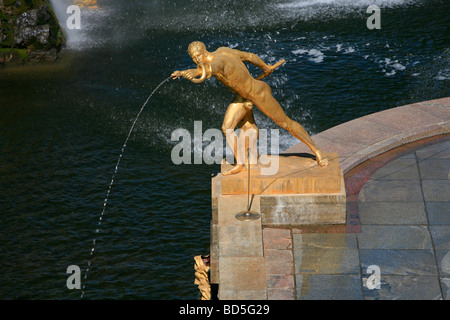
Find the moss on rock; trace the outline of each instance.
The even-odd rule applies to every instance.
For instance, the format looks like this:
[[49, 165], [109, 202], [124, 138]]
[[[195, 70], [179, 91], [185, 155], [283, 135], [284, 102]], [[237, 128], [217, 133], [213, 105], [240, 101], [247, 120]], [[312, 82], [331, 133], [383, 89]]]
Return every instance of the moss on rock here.
[[48, 0], [0, 0], [0, 63], [7, 64], [11, 61], [15, 63], [20, 63], [46, 61], [52, 61], [56, 59], [58, 53], [64, 44], [64, 34], [60, 26], [56, 16]]

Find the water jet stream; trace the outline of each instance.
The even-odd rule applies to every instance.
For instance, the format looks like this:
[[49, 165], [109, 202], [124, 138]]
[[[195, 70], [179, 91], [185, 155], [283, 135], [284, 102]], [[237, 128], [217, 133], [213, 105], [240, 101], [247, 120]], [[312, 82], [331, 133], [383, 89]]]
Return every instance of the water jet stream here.
[[[123, 145], [111, 179], [110, 185], [109, 185], [103, 205], [103, 207], [98, 223], [98, 227], [95, 231], [96, 234], [99, 233], [99, 226], [101, 225], [106, 208], [107, 202], [116, 176], [118, 171], [119, 166], [129, 139], [134, 129], [136, 123], [142, 112], [150, 99], [153, 95], [164, 83], [168, 81], [172, 77], [168, 77], [159, 84], [152, 92], [142, 106], [133, 122], [126, 139]], [[96, 238], [94, 238], [87, 267], [85, 272], [81, 294], [81, 298], [85, 297], [84, 296], [85, 290], [87, 277], [91, 266], [91, 260], [93, 256], [95, 250], [96, 244]]]

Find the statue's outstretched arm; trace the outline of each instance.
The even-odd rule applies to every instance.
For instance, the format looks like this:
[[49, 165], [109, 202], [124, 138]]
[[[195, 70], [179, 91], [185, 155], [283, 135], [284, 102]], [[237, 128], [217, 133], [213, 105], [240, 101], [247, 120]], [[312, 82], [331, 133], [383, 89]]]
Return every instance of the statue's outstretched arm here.
[[171, 75], [172, 78], [174, 79], [178, 78], [183, 77], [189, 80], [190, 80], [198, 76], [202, 75], [202, 69], [198, 68], [194, 69], [189, 69], [181, 71], [174, 71]]

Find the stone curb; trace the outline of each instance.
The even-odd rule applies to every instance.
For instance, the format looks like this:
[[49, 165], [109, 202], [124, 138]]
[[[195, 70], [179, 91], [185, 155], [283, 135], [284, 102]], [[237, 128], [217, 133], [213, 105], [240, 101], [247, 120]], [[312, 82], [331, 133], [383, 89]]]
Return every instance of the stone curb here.
[[[311, 137], [324, 152], [338, 152], [340, 165], [345, 173], [365, 161], [378, 155], [410, 142], [450, 132], [450, 97], [406, 105], [371, 114], [342, 124], [324, 131]], [[311, 153], [305, 144], [299, 143], [288, 149], [283, 153]]]

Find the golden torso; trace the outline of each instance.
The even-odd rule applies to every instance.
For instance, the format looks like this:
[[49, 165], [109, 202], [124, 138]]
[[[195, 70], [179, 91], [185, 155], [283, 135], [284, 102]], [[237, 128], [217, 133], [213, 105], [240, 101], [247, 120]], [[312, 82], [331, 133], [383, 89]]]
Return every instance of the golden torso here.
[[207, 75], [209, 76], [213, 75], [226, 86], [246, 99], [251, 99], [251, 93], [257, 81], [252, 77], [244, 63], [241, 60], [239, 56], [233, 53], [232, 49], [224, 47], [218, 49], [210, 54], [210, 63], [209, 61], [211, 75]]

